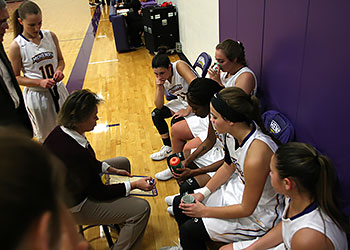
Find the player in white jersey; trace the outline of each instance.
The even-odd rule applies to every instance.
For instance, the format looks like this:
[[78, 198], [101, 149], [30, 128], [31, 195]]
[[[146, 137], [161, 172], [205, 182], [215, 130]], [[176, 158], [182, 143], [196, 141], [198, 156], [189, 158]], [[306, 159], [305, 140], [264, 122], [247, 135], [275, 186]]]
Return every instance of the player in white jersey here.
[[273, 138], [268, 135], [262, 124], [257, 97], [246, 94], [240, 87], [230, 87], [222, 90], [211, 99], [211, 120], [218, 133], [225, 134], [225, 161], [215, 174], [203, 188], [197, 189], [193, 195], [196, 199], [195, 203], [185, 204], [181, 202], [181, 196], [174, 197], [173, 208], [180, 232], [180, 243], [184, 250], [191, 249], [206, 249], [205, 241], [210, 239], [218, 241], [228, 242], [251, 239], [263, 235], [279, 222], [283, 208], [282, 203], [283, 199], [274, 191], [269, 180], [269, 166], [271, 157], [278, 146]]
[[227, 87], [231, 87], [236, 86], [241, 88], [247, 93], [252, 95], [256, 95], [257, 87], [257, 81], [256, 77], [254, 73], [251, 69], [247, 67], [245, 56], [245, 50], [243, 45], [241, 42], [227, 39], [217, 45], [216, 48], [215, 57], [219, 66], [216, 68], [212, 66], [208, 71], [210, 78], [216, 81], [221, 85]]
[[271, 181], [272, 185], [277, 192], [286, 195], [286, 206], [280, 223], [263, 237], [253, 243], [251, 242], [239, 242], [222, 247], [221, 250], [244, 249], [250, 250], [259, 249], [303, 249], [334, 250], [344, 250], [348, 249], [347, 239], [345, 232], [349, 233], [349, 225], [346, 217], [341, 211], [337, 200], [338, 196], [335, 192], [335, 185], [336, 175], [331, 162], [326, 156], [320, 154], [310, 145], [303, 143], [292, 142], [281, 146], [276, 152], [271, 161]]
[[[42, 20], [42, 15], [39, 6], [30, 1], [24, 1], [14, 13], [13, 17], [15, 38], [10, 47], [9, 56], [17, 79], [19, 84], [25, 87], [23, 93], [25, 104], [34, 129], [34, 135], [41, 143], [45, 140], [47, 136], [57, 125], [56, 119], [58, 111], [63, 104], [68, 95], [65, 85], [61, 82], [64, 77], [63, 71], [65, 64], [56, 35], [52, 32], [45, 30], [41, 30]], [[23, 71], [23, 76], [19, 73]]]

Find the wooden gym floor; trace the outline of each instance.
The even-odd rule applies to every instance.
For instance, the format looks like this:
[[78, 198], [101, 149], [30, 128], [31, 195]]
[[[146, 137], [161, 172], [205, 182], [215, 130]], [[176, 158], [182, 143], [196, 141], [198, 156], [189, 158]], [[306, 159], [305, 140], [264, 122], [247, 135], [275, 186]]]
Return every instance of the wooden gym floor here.
[[[153, 162], [148, 155], [159, 150], [162, 145], [161, 140], [152, 122], [151, 113], [154, 107], [154, 77], [151, 65], [152, 57], [144, 47], [134, 51], [120, 54], [116, 51], [111, 23], [108, 18], [108, 6], [101, 6], [101, 14], [95, 36], [91, 32], [91, 21], [96, 8], [90, 8], [87, 0], [34, 0], [41, 8], [43, 16], [43, 24], [42, 29], [52, 30], [58, 37], [66, 65], [64, 72], [65, 76], [64, 82], [70, 90], [81, 87], [89, 89], [103, 96], [105, 101], [99, 107], [99, 132], [87, 133], [87, 137], [95, 150], [98, 158], [102, 160], [121, 155], [130, 158], [133, 174], [154, 176], [158, 172], [166, 168], [166, 161]], [[178, 231], [176, 222], [166, 211], [167, 206], [163, 198], [178, 192], [178, 187], [174, 179], [165, 182], [157, 181], [158, 196], [147, 198], [151, 206], [151, 216], [144, 237], [142, 249], [147, 250], [154, 250], [164, 246], [174, 245], [178, 240]], [[100, 238], [100, 233], [98, 227], [91, 229], [85, 234], [93, 249], [100, 250], [109, 249], [105, 238]], [[7, 51], [13, 38], [13, 33], [11, 27], [5, 35], [4, 42]], [[10, 13], [20, 4], [16, 2], [7, 4]], [[172, 56], [171, 60], [178, 60], [177, 56]], [[111, 126], [106, 128], [106, 124]]]

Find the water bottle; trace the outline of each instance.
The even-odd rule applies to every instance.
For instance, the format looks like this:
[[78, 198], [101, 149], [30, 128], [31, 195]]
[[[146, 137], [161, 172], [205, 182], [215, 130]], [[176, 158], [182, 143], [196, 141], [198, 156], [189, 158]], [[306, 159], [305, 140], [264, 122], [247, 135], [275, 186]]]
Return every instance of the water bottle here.
[[195, 199], [194, 196], [187, 194], [185, 195], [181, 198], [182, 202], [187, 204], [194, 203], [195, 203]]
[[222, 68], [220, 64], [216, 62], [213, 67], [213, 69], [215, 72], [219, 72], [220, 68], [221, 70]]
[[182, 173], [180, 172], [175, 169], [180, 168], [182, 168], [183, 167], [179, 157], [175, 156], [173, 157], [169, 160], [169, 164], [171, 168], [172, 168], [175, 173]]

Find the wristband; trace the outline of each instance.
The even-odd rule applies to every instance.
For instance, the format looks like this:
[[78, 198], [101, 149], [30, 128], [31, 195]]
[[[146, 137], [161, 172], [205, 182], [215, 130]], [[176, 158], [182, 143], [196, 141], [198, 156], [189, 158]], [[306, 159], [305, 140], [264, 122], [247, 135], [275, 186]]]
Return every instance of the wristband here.
[[200, 193], [205, 197], [203, 198], [207, 198], [211, 193], [211, 192], [208, 187], [205, 186], [201, 188], [196, 190], [195, 193]]

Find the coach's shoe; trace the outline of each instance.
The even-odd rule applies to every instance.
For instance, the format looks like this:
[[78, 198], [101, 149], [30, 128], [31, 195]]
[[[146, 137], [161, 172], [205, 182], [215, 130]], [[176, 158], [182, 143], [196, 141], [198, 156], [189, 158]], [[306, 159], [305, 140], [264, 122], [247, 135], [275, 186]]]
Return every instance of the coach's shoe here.
[[166, 202], [168, 206], [172, 206], [173, 205], [173, 201], [176, 196], [181, 195], [179, 193], [177, 194], [171, 195], [166, 197], [165, 199], [165, 203]]
[[173, 177], [172, 174], [171, 170], [168, 168], [156, 174], [155, 177], [160, 180], [165, 181], [171, 179]]
[[155, 161], [159, 161], [164, 159], [170, 155], [172, 151], [172, 148], [170, 146], [164, 145], [163, 145], [160, 150], [161, 151], [151, 154], [150, 158]]
[[167, 212], [172, 216], [174, 216], [173, 207], [174, 206], [170, 206], [167, 208]]

